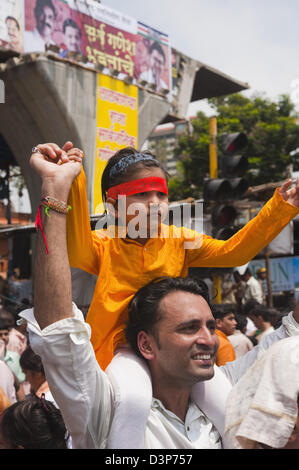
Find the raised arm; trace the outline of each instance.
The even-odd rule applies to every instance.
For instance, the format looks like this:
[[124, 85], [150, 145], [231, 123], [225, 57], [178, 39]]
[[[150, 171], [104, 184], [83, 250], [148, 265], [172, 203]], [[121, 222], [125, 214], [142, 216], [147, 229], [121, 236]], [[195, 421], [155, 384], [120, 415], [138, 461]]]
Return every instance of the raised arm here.
[[[41, 229], [37, 229], [37, 240], [35, 260], [35, 270], [34, 291], [35, 317], [41, 329], [61, 319], [73, 316], [72, 309], [72, 301], [71, 278], [66, 239], [66, 215], [52, 209], [47, 217], [42, 207], [41, 212], [42, 226], [49, 250], [47, 254]], [[78, 149], [73, 149], [68, 157], [56, 144], [38, 145], [40, 152], [33, 153], [30, 160], [31, 168], [42, 178], [42, 192], [41, 197], [50, 196], [66, 204], [69, 192], [73, 181], [80, 172], [82, 155]]]
[[73, 183], [70, 190], [68, 202], [72, 209], [67, 216], [67, 244], [69, 259], [71, 267], [79, 268], [91, 274], [98, 275], [99, 271], [100, 247], [100, 240], [95, 231], [91, 232], [86, 187], [86, 177], [82, 166], [80, 173]]
[[265, 204], [256, 217], [251, 220], [240, 230], [236, 234], [226, 241], [218, 240], [212, 238], [204, 235], [201, 247], [195, 250], [187, 250], [187, 262], [189, 267], [229, 267], [240, 266], [248, 262], [257, 255], [257, 253], [271, 242], [281, 231], [299, 212], [299, 180], [293, 188], [290, 187], [292, 181], [288, 180], [281, 188], [276, 190], [274, 196]]
[[[41, 357], [51, 392], [62, 413], [66, 426], [72, 437], [73, 448], [91, 449], [105, 447], [112, 413], [111, 408], [113, 401], [111, 386], [106, 375], [98, 365], [90, 339], [90, 327], [84, 320], [83, 315], [72, 302], [71, 291], [71, 279], [66, 240], [66, 214], [50, 210], [47, 218], [42, 208], [42, 224], [48, 247], [47, 255], [41, 230], [38, 230], [35, 260], [34, 309], [28, 309], [20, 313], [20, 317], [27, 320], [30, 343], [35, 353]], [[73, 150], [64, 156], [58, 158], [58, 167], [54, 166], [55, 157], [51, 160], [39, 153], [32, 154], [30, 162], [31, 167], [42, 178], [42, 196], [52, 196], [66, 204], [72, 182], [80, 172], [82, 156], [80, 151]], [[50, 151], [47, 147], [39, 145], [40, 150], [47, 156]], [[51, 150], [61, 150], [51, 145]]]

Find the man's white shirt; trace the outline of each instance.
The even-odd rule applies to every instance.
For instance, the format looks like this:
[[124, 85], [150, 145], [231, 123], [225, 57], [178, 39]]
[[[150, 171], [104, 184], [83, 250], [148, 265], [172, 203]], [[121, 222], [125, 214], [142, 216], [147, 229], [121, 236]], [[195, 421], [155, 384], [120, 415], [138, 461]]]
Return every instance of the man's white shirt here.
[[[27, 320], [31, 347], [42, 359], [50, 389], [62, 413], [67, 429], [71, 434], [74, 448], [93, 449], [106, 447], [114, 409], [114, 392], [107, 376], [99, 367], [90, 340], [90, 328], [79, 309], [73, 304], [73, 317], [58, 321], [41, 330], [34, 317], [33, 309], [24, 310], [18, 315]], [[159, 400], [153, 399], [144, 437], [144, 448], [148, 449], [220, 448], [221, 444], [219, 434], [223, 437], [225, 402], [231, 388], [263, 352], [274, 342], [290, 335], [299, 334], [299, 327], [291, 313], [283, 319], [283, 325], [262, 340], [260, 344], [243, 357], [220, 368], [215, 367], [215, 376], [210, 380], [195, 385], [202, 388], [202, 399], [199, 407], [191, 401], [185, 423], [164, 407]]]

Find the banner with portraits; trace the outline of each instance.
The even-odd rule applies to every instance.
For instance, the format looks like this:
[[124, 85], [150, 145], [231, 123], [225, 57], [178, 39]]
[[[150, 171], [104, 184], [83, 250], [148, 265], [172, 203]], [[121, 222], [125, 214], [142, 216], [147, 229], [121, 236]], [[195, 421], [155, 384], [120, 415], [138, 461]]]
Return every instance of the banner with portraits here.
[[109, 8], [93, 0], [0, 0], [0, 46], [9, 48], [22, 53], [41, 52], [45, 51], [48, 45], [55, 45], [59, 50], [58, 54], [63, 58], [71, 58], [76, 61], [76, 54], [84, 55], [89, 66], [99, 66], [102, 71], [112, 69], [120, 80], [129, 75], [133, 80], [151, 84], [152, 91], [166, 93], [171, 90], [172, 85], [171, 70], [171, 52], [168, 35], [142, 23], [129, 16]]

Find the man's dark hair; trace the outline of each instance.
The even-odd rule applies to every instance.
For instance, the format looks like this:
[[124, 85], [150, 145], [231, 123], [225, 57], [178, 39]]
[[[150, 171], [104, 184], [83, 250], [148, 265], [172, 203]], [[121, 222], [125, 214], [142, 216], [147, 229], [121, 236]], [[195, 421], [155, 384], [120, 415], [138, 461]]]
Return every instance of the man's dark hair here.
[[268, 322], [270, 321], [270, 313], [268, 308], [261, 306], [257, 307], [256, 307], [251, 310], [250, 315], [257, 317], [261, 316], [263, 320], [263, 321]]
[[72, 18], [69, 18], [65, 20], [63, 24], [63, 33], [65, 33], [67, 27], [71, 27], [78, 30], [81, 37], [81, 31], [78, 25]]
[[0, 318], [0, 330], [9, 330], [10, 328], [7, 322], [7, 321], [4, 320]]
[[252, 273], [250, 269], [248, 268], [247, 267], [244, 273], [244, 277], [246, 275], [252, 276]]
[[165, 64], [166, 60], [165, 54], [161, 45], [157, 42], [153, 42], [151, 46], [150, 45], [149, 54], [151, 54], [155, 49], [161, 56], [162, 54], [164, 62]]
[[247, 317], [242, 314], [239, 314], [235, 313], [235, 319], [237, 323], [236, 325], [236, 329], [240, 331], [244, 330], [247, 326], [247, 321], [248, 323]]
[[2, 435], [10, 444], [14, 449], [21, 446], [25, 449], [67, 449], [67, 445], [68, 433], [60, 411], [53, 403], [43, 398], [41, 399], [36, 396], [32, 396], [22, 401], [17, 402], [6, 409], [3, 413], [1, 421], [1, 431]]
[[11, 16], [7, 16], [5, 20], [5, 24], [8, 20], [14, 21], [19, 31], [20, 31], [20, 26], [18, 21], [15, 17]]
[[235, 314], [236, 308], [237, 307], [233, 304], [222, 304], [218, 305], [213, 305], [212, 310], [213, 315], [215, 319], [220, 319], [222, 320], [225, 316], [230, 314], [233, 313]]
[[10, 328], [8, 329], [15, 327], [16, 323], [14, 314], [3, 308], [1, 308], [0, 311], [0, 321], [4, 322]]
[[202, 280], [198, 280], [194, 278], [185, 278], [179, 277], [175, 278], [167, 277], [161, 277], [152, 281], [143, 287], [139, 289], [129, 304], [129, 317], [127, 326], [125, 331], [127, 340], [135, 352], [139, 357], [143, 357], [138, 348], [137, 339], [139, 332], [144, 331], [151, 334], [157, 339], [157, 332], [156, 327], [163, 314], [160, 304], [164, 297], [172, 292], [179, 291], [188, 292], [203, 297], [210, 307], [210, 300], [207, 286]]
[[252, 310], [257, 307], [261, 305], [259, 302], [254, 299], [250, 299], [244, 304], [243, 309], [243, 313], [246, 315], [248, 315], [251, 311]]
[[43, 366], [42, 361], [39, 355], [35, 354], [31, 347], [29, 346], [28, 346], [21, 355], [20, 360], [20, 364], [23, 370], [28, 370], [30, 371], [41, 372], [44, 376], [45, 374]]
[[52, 0], [36, 0], [36, 4], [34, 9], [34, 13], [36, 20], [38, 20], [43, 12], [44, 8], [47, 6], [52, 9], [53, 12], [55, 17], [56, 17], [56, 10], [53, 3], [52, 4]]

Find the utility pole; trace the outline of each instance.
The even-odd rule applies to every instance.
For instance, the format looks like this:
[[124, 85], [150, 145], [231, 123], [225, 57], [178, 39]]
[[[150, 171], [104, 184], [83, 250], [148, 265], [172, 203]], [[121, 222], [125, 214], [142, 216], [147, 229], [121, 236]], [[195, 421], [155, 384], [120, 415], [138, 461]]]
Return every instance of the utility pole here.
[[[217, 118], [214, 116], [209, 119], [209, 135], [210, 139], [209, 150], [209, 158], [210, 178], [213, 179], [218, 177], [218, 171], [217, 148]], [[221, 292], [221, 276], [213, 274], [213, 282], [214, 290], [216, 295], [214, 298], [214, 303], [221, 304], [222, 299]]]
[[267, 281], [268, 298], [267, 305], [268, 303], [268, 307], [273, 308], [273, 298], [271, 281], [270, 262], [269, 248], [267, 245], [265, 252], [266, 271], [267, 275], [266, 281]]
[[210, 178], [217, 178], [218, 176], [218, 170], [217, 149], [217, 119], [215, 116], [210, 118], [209, 123], [209, 134], [210, 138], [209, 151], [210, 175]]

